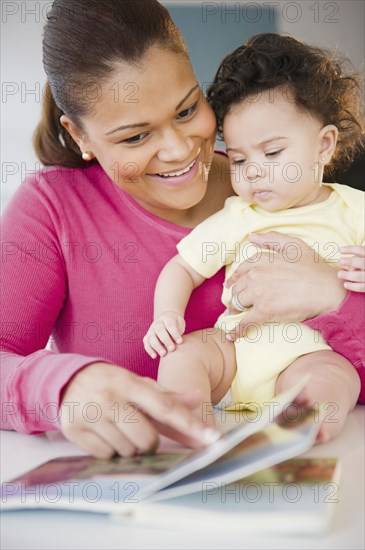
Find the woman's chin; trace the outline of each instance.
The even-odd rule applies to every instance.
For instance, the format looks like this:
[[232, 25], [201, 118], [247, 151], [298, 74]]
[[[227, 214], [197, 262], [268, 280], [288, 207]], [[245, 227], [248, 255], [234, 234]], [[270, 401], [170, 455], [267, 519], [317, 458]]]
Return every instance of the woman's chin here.
[[178, 197], [176, 195], [176, 200], [172, 201], [175, 203], [171, 206], [179, 210], [186, 210], [194, 207], [198, 205], [202, 201], [206, 194], [207, 188], [207, 184], [201, 181], [200, 181], [198, 186], [188, 189], [187, 188], [185, 193], [181, 192]]

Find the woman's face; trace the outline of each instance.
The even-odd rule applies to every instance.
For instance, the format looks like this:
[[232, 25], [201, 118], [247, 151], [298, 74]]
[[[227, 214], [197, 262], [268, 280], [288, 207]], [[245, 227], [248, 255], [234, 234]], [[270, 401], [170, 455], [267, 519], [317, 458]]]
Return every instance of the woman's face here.
[[101, 96], [92, 112], [83, 118], [84, 131], [76, 139], [82, 151], [91, 150], [107, 174], [120, 187], [129, 193], [144, 207], [157, 214], [166, 214], [166, 210], [187, 209], [199, 203], [206, 193], [208, 172], [212, 158], [215, 136], [215, 117], [203, 94], [194, 74], [190, 63], [184, 55], [153, 47], [149, 50], [140, 66], [120, 64], [103, 87]]

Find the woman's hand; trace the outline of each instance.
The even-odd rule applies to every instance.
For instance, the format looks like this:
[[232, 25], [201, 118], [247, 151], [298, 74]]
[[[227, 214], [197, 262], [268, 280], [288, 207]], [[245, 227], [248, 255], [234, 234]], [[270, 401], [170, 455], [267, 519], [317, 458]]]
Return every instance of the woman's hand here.
[[166, 391], [153, 380], [140, 377], [119, 366], [100, 362], [86, 366], [73, 377], [64, 390], [60, 412], [61, 420], [61, 430], [65, 437], [87, 452], [98, 458], [109, 458], [116, 453], [123, 457], [155, 450], [159, 440], [159, 433], [163, 434], [191, 447], [197, 448], [211, 443], [219, 438], [219, 434], [202, 423], [192, 411], [201, 401], [201, 393], [179, 394]]
[[345, 288], [354, 292], [365, 292], [365, 246], [345, 246], [340, 248], [340, 253], [347, 255], [338, 259], [342, 269], [338, 272], [338, 276], [345, 281], [344, 286]]
[[[268, 322], [300, 322], [336, 310], [346, 297], [347, 292], [339, 278], [337, 270], [332, 266], [326, 263], [307, 245], [302, 240], [274, 232], [250, 236], [250, 241], [265, 250], [258, 254], [256, 259], [243, 262], [227, 282], [227, 286], [233, 286], [231, 294], [236, 296], [234, 302], [250, 309], [245, 318], [231, 334], [232, 340], [246, 333], [250, 325]], [[237, 313], [235, 309], [231, 307], [230, 313]]]

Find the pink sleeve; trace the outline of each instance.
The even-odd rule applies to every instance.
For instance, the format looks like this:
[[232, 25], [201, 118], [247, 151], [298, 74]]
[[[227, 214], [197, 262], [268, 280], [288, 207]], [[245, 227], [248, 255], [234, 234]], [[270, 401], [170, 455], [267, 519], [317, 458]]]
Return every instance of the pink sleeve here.
[[312, 328], [320, 331], [323, 337], [333, 350], [339, 353], [345, 357], [353, 364], [357, 371], [361, 381], [361, 389], [358, 401], [365, 404], [365, 345], [364, 341], [365, 337], [365, 294], [361, 293], [349, 292], [348, 295], [337, 311], [306, 321], [305, 324]]
[[18, 190], [2, 216], [1, 225], [2, 256], [1, 265], [2, 310], [0, 343], [1, 351], [1, 428], [30, 433], [59, 429], [59, 422], [57, 417], [62, 389], [76, 372], [86, 365], [104, 359], [73, 354], [60, 354], [44, 349], [67, 296], [67, 275], [55, 227], [61, 224], [58, 210], [43, 191], [41, 183], [27, 180]]

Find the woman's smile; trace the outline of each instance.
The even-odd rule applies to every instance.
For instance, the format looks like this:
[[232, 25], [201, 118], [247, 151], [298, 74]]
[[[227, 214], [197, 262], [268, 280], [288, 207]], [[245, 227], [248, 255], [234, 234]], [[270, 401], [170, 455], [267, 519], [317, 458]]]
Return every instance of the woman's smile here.
[[198, 171], [200, 163], [201, 163], [200, 156], [201, 149], [200, 148], [195, 158], [182, 168], [177, 168], [173, 170], [160, 172], [153, 174], [145, 174], [150, 177], [151, 177], [156, 181], [164, 185], [173, 186], [183, 185], [190, 182], [196, 175]]
[[[186, 211], [186, 217], [190, 216], [187, 210], [199, 205], [207, 192], [208, 174], [213, 155], [215, 136], [215, 117], [197, 81], [189, 61], [185, 56], [159, 48], [151, 48], [140, 65], [117, 64], [109, 80], [104, 83], [104, 94], [96, 109], [83, 118], [87, 137], [86, 150], [91, 150], [113, 182], [127, 192], [144, 208], [160, 217], [169, 216], [170, 221], [181, 224], [181, 211]], [[130, 82], [136, 83], [138, 90], [135, 103], [115, 102], [108, 92], [113, 82], [117, 82], [121, 89]], [[166, 69], [162, 75], [159, 70], [162, 64]]]

